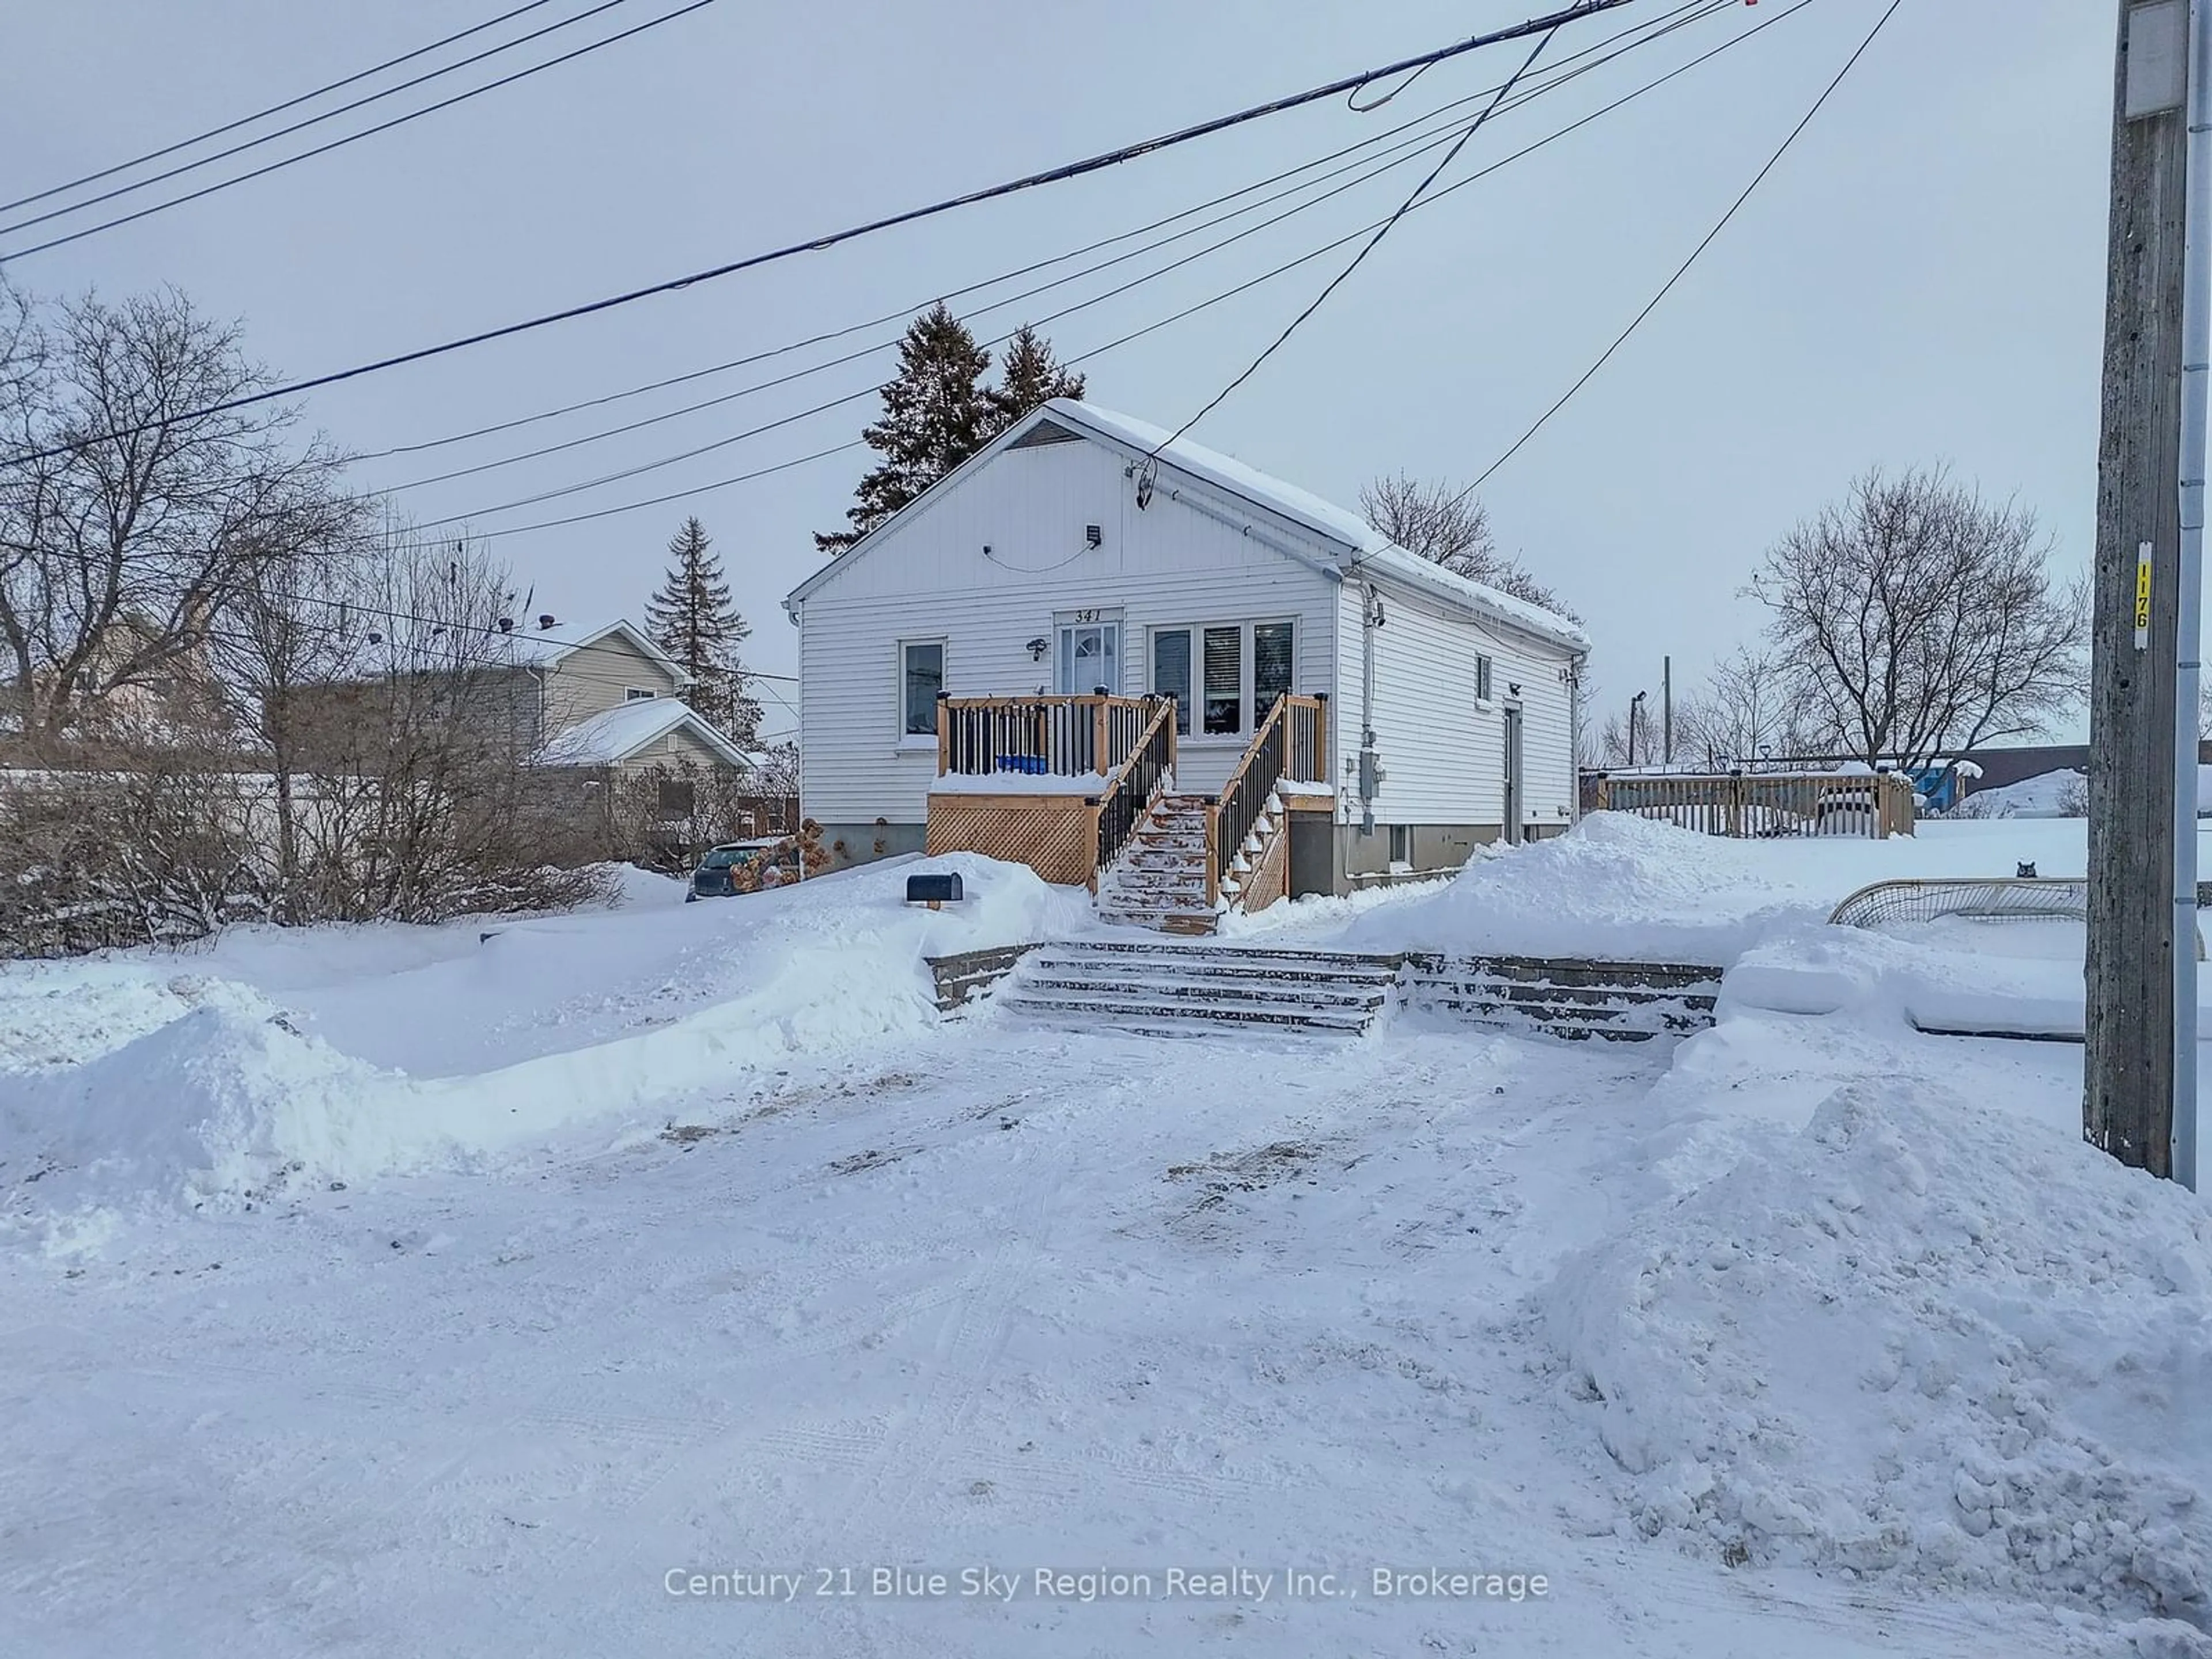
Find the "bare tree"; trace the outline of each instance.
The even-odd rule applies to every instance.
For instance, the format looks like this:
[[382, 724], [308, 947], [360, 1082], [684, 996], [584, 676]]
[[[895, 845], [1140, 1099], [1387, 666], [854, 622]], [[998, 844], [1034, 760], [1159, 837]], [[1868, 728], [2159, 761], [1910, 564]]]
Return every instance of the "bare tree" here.
[[1791, 753], [1802, 747], [1795, 678], [1773, 654], [1742, 646], [1717, 664], [1702, 690], [1677, 702], [1674, 714], [1674, 746], [1678, 757], [1692, 757], [1711, 769], [1754, 763], [1768, 753]]
[[1498, 550], [1486, 507], [1470, 493], [1443, 481], [1420, 481], [1403, 473], [1376, 478], [1361, 489], [1360, 511], [1371, 527], [1395, 544], [1446, 569], [1563, 616], [1574, 616], [1553, 592], [1538, 580], [1518, 561]]
[[2038, 734], [2084, 695], [2086, 589], [2056, 582], [2048, 566], [2051, 547], [2031, 512], [2011, 502], [1993, 504], [1936, 467], [1891, 477], [1875, 469], [1855, 481], [1847, 497], [1796, 526], [1765, 556], [1749, 591], [1770, 609], [1769, 637], [1787, 672], [1810, 739], [1873, 763], [1887, 759], [1911, 767], [1992, 738]]
[[90, 295], [58, 307], [50, 325], [17, 298], [0, 315], [0, 340], [12, 366], [0, 381], [0, 453], [21, 457], [0, 466], [0, 653], [27, 742], [47, 751], [105, 708], [118, 690], [165, 680], [203, 647], [210, 620], [234, 597], [246, 573], [285, 539], [275, 527], [327, 491], [337, 459], [319, 445], [291, 443], [292, 412], [270, 406], [195, 414], [265, 388], [269, 378], [243, 356], [235, 330], [202, 317], [180, 294], [168, 291], [109, 305]]

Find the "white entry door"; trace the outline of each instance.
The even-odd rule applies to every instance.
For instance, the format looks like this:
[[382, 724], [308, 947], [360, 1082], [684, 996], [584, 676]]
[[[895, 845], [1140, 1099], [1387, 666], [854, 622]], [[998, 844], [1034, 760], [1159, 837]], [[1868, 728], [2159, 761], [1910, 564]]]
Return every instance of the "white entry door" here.
[[1064, 624], [1059, 629], [1057, 689], [1061, 695], [1090, 696], [1103, 687], [1107, 694], [1118, 696], [1121, 689], [1121, 623], [1115, 622]]

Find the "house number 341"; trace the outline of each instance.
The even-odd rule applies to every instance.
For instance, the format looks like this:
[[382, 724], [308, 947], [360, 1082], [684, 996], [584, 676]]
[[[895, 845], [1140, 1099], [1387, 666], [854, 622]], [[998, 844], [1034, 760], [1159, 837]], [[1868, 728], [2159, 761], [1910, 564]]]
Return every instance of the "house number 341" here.
[[1079, 623], [1097, 623], [1100, 618], [1102, 613], [1097, 609], [1077, 610], [1073, 614], [1074, 621]]

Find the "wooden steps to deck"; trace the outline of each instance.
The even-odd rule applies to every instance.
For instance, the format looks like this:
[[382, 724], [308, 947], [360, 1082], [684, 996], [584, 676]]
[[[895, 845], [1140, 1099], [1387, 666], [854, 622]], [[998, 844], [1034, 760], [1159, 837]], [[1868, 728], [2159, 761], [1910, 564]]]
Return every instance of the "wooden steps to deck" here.
[[1195, 936], [1212, 934], [1216, 926], [1215, 909], [1208, 896], [1207, 872], [1211, 802], [1204, 796], [1166, 794], [1156, 801], [1132, 836], [1128, 848], [1100, 883], [1097, 898], [1099, 917], [1111, 925], [1140, 927], [1166, 933]]

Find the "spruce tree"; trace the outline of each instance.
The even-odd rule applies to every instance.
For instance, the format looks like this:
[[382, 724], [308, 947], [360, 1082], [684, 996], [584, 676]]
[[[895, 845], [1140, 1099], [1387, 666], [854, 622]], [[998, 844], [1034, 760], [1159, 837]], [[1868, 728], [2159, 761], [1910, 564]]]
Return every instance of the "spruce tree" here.
[[692, 679], [685, 700], [701, 715], [742, 746], [750, 748], [757, 740], [761, 709], [747, 694], [738, 649], [752, 630], [735, 606], [720, 561], [699, 519], [690, 516], [668, 545], [671, 562], [662, 588], [647, 603], [645, 631]]
[[818, 549], [841, 554], [984, 446], [992, 434], [991, 410], [981, 384], [991, 357], [942, 301], [911, 325], [901, 343], [898, 374], [882, 388], [883, 413], [862, 434], [884, 459], [861, 479], [848, 515], [852, 529], [815, 535]]
[[1085, 391], [1085, 378], [1058, 363], [1048, 342], [1029, 324], [1023, 324], [1005, 345], [1000, 382], [985, 393], [990, 416], [989, 434], [994, 436], [1044, 403], [1058, 398], [1081, 399]]

